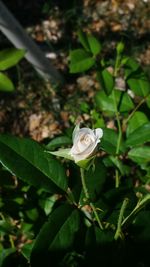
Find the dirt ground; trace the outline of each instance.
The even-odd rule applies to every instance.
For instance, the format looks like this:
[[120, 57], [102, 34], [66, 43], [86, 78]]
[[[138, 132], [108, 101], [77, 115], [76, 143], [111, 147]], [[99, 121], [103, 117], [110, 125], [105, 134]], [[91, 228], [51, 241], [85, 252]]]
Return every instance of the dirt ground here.
[[[28, 33], [42, 50], [45, 55], [61, 73], [65, 79], [65, 84], [60, 88], [55, 88], [48, 82], [43, 81], [36, 73], [25, 59], [18, 66], [11, 69], [8, 74], [15, 84], [16, 90], [12, 94], [1, 93], [0, 104], [0, 133], [11, 133], [15, 135], [30, 137], [38, 141], [42, 141], [48, 138], [52, 138], [59, 135], [73, 124], [76, 119], [82, 120], [87, 124], [90, 120], [90, 113], [83, 109], [80, 109], [82, 103], [88, 103], [92, 109], [93, 101], [93, 97], [99, 86], [95, 78], [95, 74], [91, 71], [86, 74], [74, 75], [70, 75], [68, 66], [70, 49], [79, 47], [76, 33], [78, 28], [82, 28], [85, 32], [91, 32], [97, 36], [104, 46], [103, 53], [108, 58], [114, 57], [115, 47], [116, 43], [122, 39], [126, 42], [126, 53], [132, 55], [138, 60], [148, 73], [150, 69], [150, 0], [131, 0], [121, 1], [117, 0], [105, 1], [91, 0], [76, 1], [72, 4], [65, 1], [51, 1], [51, 6], [46, 6], [42, 0], [25, 2], [22, 0], [7, 1], [6, 5], [20, 22]], [[1, 49], [12, 46], [7, 39], [1, 33], [0, 38], [0, 45]]]

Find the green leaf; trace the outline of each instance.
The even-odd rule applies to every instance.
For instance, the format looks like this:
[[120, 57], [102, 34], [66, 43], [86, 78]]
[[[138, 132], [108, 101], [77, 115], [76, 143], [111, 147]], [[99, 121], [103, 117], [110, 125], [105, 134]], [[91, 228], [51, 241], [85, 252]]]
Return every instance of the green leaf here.
[[147, 123], [139, 127], [133, 132], [129, 135], [127, 140], [126, 143], [127, 146], [136, 146], [142, 144], [143, 144], [150, 141], [150, 122], [148, 123]]
[[[113, 154], [117, 153], [116, 152], [116, 148], [118, 140], [118, 135], [113, 129], [105, 128], [103, 130], [103, 137], [100, 144], [100, 148], [101, 148], [108, 153]], [[123, 142], [122, 140], [120, 147], [120, 152], [124, 152], [125, 151], [125, 147]]]
[[98, 38], [96, 38], [92, 35], [87, 35], [87, 38], [90, 49], [93, 55], [95, 56], [99, 54], [101, 50], [101, 43], [96, 39]]
[[132, 58], [128, 57], [126, 57], [124, 58], [122, 63], [124, 64], [125, 70], [125, 77], [128, 78], [129, 78], [130, 75], [134, 73], [135, 73], [140, 70], [141, 72], [141, 68], [139, 64], [139, 63]]
[[140, 111], [136, 111], [129, 121], [126, 133], [128, 137], [132, 132], [133, 132], [139, 127], [146, 123], [150, 122], [149, 121], [147, 117], [144, 113]]
[[2, 70], [2, 71], [7, 69], [15, 65], [23, 58], [25, 54], [25, 50], [24, 49], [20, 49], [13, 48], [9, 49], [6, 49], [1, 51], [0, 54], [0, 70]]
[[10, 92], [14, 90], [14, 86], [12, 82], [5, 74], [1, 73], [0, 74], [0, 91], [3, 91]]
[[77, 32], [79, 40], [82, 45], [83, 46], [85, 50], [89, 52], [90, 50], [89, 45], [87, 40], [87, 36], [83, 31], [79, 29], [78, 34]]
[[[96, 200], [99, 196], [99, 195], [102, 191], [105, 182], [106, 176], [106, 169], [104, 165], [100, 159], [96, 159], [98, 160], [95, 160], [95, 167], [93, 168], [91, 168], [87, 171], [85, 171], [85, 179], [87, 188], [90, 195], [91, 201], [96, 201]], [[80, 203], [84, 204], [83, 200], [85, 197], [83, 190], [82, 190], [80, 198]]]
[[14, 174], [21, 179], [22, 179], [28, 183], [38, 187], [41, 187], [51, 192], [57, 192], [59, 188], [65, 191], [67, 190], [67, 179], [65, 171], [60, 163], [54, 159], [53, 159], [46, 153], [45, 153], [43, 148], [39, 144], [32, 140], [23, 138], [19, 138], [7, 135], [0, 135], [0, 159], [1, 163], [5, 166]]
[[67, 250], [72, 247], [73, 243], [74, 243], [74, 239], [79, 229], [80, 218], [78, 210], [67, 204], [63, 204], [65, 205], [60, 206], [51, 213], [48, 220], [43, 226], [35, 241], [31, 255], [31, 266], [42, 266], [43, 262], [43, 257], [46, 257], [47, 260], [50, 260], [51, 256], [51, 253], [55, 252], [56, 253], [55, 264], [58, 256], [57, 252], [63, 250], [61, 251]]
[[107, 94], [105, 95], [110, 95], [114, 87], [114, 79], [111, 73], [106, 69], [102, 70], [104, 71], [98, 71], [97, 74], [97, 78], [99, 82], [101, 87], [104, 91]]
[[29, 262], [31, 253], [33, 246], [34, 242], [30, 243], [28, 243], [24, 244], [22, 248], [21, 247], [21, 252], [24, 257], [25, 257]]
[[[97, 107], [101, 110], [107, 113], [109, 112], [114, 113], [116, 112], [116, 109], [114, 103], [114, 99], [113, 94], [107, 96], [102, 90], [95, 95], [95, 102]], [[134, 105], [130, 97], [127, 93], [116, 90], [114, 90], [116, 101], [120, 112], [125, 112], [129, 111], [134, 108]]]
[[95, 59], [90, 56], [85, 50], [81, 49], [77, 49], [70, 52], [70, 61], [71, 61], [69, 66], [70, 70], [70, 73], [74, 73], [83, 72], [91, 68], [95, 63]]
[[150, 147], [146, 146], [142, 146], [144, 147], [139, 147], [131, 149], [128, 153], [128, 157], [134, 161], [135, 162], [139, 164], [146, 163], [150, 162]]
[[54, 205], [58, 199], [58, 195], [57, 194], [53, 194], [53, 195], [47, 198], [41, 199], [39, 199], [39, 204], [44, 211], [46, 215], [49, 215], [52, 210], [52, 209]]
[[138, 78], [131, 77], [131, 78], [127, 80], [127, 84], [128, 84], [130, 88], [136, 95], [145, 97], [146, 96], [147, 96], [150, 91], [150, 83], [148, 79], [145, 74], [142, 74], [141, 76], [140, 74]]
[[30, 220], [35, 221], [38, 219], [39, 215], [38, 210], [35, 208], [27, 210], [25, 212], [27, 216]]
[[46, 145], [46, 148], [50, 150], [53, 149], [55, 149], [61, 146], [65, 145], [72, 144], [72, 142], [71, 138], [70, 138], [66, 136], [59, 136], [61, 137], [57, 137], [55, 138]]

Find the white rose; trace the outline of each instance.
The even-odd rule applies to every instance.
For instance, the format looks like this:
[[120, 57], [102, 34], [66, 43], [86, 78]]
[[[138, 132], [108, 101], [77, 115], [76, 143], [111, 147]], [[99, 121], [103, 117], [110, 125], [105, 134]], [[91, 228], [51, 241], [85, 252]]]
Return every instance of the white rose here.
[[100, 139], [103, 135], [103, 130], [100, 128], [94, 129], [94, 130], [87, 128], [81, 128], [80, 130], [79, 126], [76, 126], [73, 133], [73, 145], [70, 151], [70, 155], [74, 158], [75, 162], [76, 162], [87, 159], [88, 158], [93, 155], [96, 149], [97, 145], [100, 141]]

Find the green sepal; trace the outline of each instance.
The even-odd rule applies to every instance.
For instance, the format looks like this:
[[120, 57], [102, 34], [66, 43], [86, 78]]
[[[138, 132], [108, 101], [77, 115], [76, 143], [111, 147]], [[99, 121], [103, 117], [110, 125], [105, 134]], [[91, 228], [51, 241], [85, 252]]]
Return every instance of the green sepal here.
[[72, 156], [71, 156], [69, 152], [70, 152], [70, 148], [65, 148], [67, 149], [60, 149], [57, 151], [46, 151], [44, 152], [49, 153], [56, 156], [66, 158], [64, 159], [74, 160]]

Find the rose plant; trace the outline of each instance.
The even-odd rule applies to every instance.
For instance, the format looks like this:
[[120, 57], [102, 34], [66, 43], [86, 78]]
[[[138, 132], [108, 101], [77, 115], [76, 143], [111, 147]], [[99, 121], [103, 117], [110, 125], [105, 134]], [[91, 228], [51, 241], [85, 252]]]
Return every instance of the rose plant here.
[[100, 141], [100, 139], [103, 135], [103, 130], [100, 128], [92, 130], [88, 128], [84, 128], [80, 129], [78, 125], [77, 125], [74, 130], [73, 135], [73, 145], [70, 151], [70, 154], [76, 162], [87, 159], [88, 158], [94, 155], [95, 152], [98, 144]]
[[[102, 44], [92, 35], [85, 34], [79, 31], [78, 36], [82, 48], [77, 49], [70, 52], [70, 70], [71, 74], [94, 70], [97, 74], [97, 80], [100, 84], [100, 90], [95, 93], [92, 110], [90, 127], [81, 127], [77, 124], [74, 130], [69, 134], [57, 137], [47, 143], [41, 144], [29, 139], [16, 137], [9, 135], [0, 135], [0, 160], [2, 165], [1, 172], [4, 196], [1, 200], [1, 212], [0, 229], [3, 253], [0, 257], [0, 266], [5, 266], [7, 259], [16, 260], [16, 255], [20, 255], [19, 261], [23, 262], [23, 266], [39, 267], [58, 266], [97, 266], [97, 261], [100, 266], [148, 266], [150, 233], [149, 228], [150, 212], [149, 208], [150, 194], [149, 184], [150, 180], [150, 122], [149, 118], [150, 98], [150, 84], [147, 76], [139, 64], [132, 58], [124, 54], [124, 43], [119, 43], [116, 48], [116, 57], [111, 67], [109, 61], [101, 58]], [[16, 212], [14, 224], [11, 217], [13, 208], [9, 207], [5, 194], [8, 189], [11, 194], [11, 204]], [[108, 120], [114, 121], [114, 127], [106, 127]], [[18, 187], [22, 189], [18, 199], [15, 194]], [[117, 83], [121, 78], [125, 87], [120, 89], [121, 85]], [[19, 240], [25, 242], [20, 246]], [[94, 128], [92, 124], [97, 124]]]

